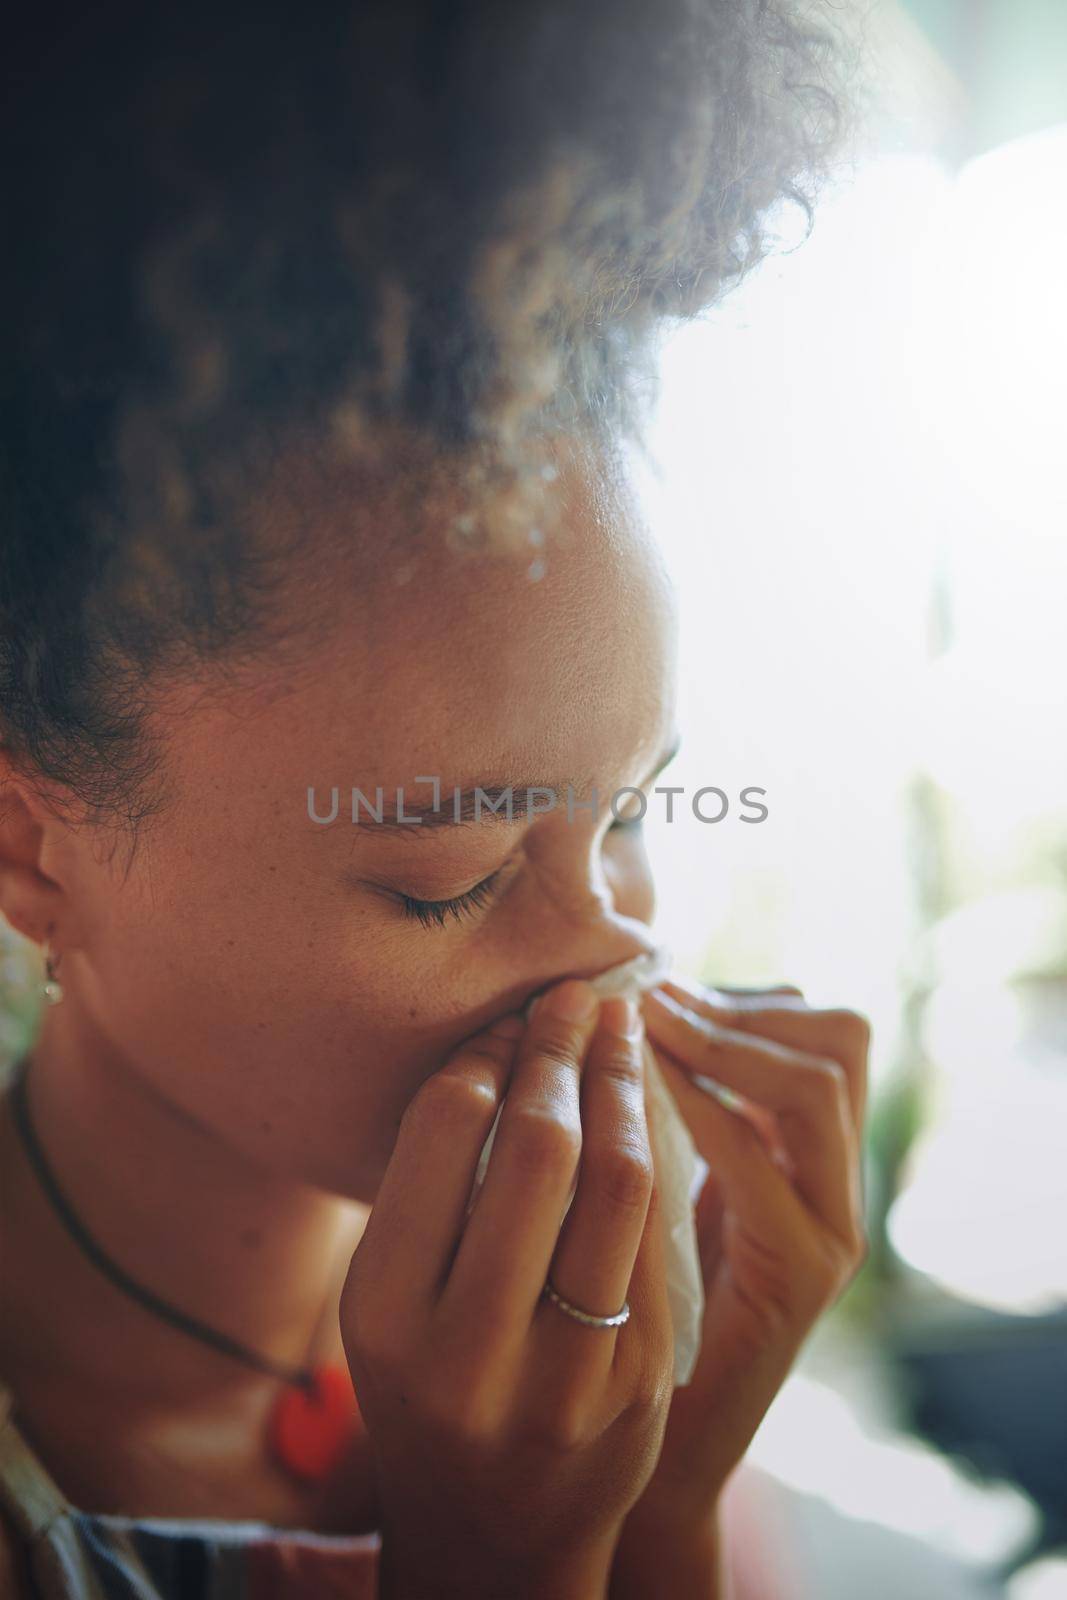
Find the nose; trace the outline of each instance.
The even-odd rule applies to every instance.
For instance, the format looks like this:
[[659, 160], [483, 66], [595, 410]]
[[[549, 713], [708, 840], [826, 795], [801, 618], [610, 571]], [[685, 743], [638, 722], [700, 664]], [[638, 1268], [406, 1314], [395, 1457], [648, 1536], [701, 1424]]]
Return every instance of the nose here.
[[585, 873], [559, 872], [551, 873], [543, 863], [540, 878], [541, 897], [536, 942], [545, 955], [545, 973], [538, 986], [538, 991], [566, 977], [592, 978], [622, 963], [654, 954], [660, 947], [648, 923], [622, 912], [595, 864]]

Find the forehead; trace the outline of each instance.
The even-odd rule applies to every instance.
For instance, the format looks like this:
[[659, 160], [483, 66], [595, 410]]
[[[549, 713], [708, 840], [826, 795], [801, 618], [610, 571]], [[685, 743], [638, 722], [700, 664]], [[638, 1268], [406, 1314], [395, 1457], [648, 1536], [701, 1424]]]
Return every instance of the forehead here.
[[358, 677], [374, 693], [345, 695], [347, 717], [385, 769], [397, 758], [411, 770], [449, 775], [469, 759], [482, 771], [532, 764], [550, 773], [571, 752], [572, 766], [583, 748], [593, 764], [614, 749], [627, 758], [636, 739], [657, 740], [668, 717], [673, 661], [673, 604], [660, 559], [625, 485], [588, 472], [573, 472], [565, 483], [560, 520], [543, 544], [487, 556], [451, 550], [443, 539], [424, 541], [399, 567], [378, 572], [367, 587], [358, 641], [347, 627], [334, 640], [338, 660], [354, 651], [360, 662]]
[[502, 780], [607, 782], [656, 758], [673, 728], [674, 611], [662, 561], [624, 484], [591, 475], [571, 475], [559, 524], [543, 545], [489, 555], [456, 551], [442, 538], [398, 539], [395, 531], [334, 575], [327, 564], [319, 571], [319, 638], [294, 668], [262, 672], [224, 695], [190, 702], [190, 715], [169, 719], [179, 783], [205, 773], [230, 774], [233, 791], [295, 795], [302, 806], [308, 787], [399, 785], [436, 774], [445, 784]]

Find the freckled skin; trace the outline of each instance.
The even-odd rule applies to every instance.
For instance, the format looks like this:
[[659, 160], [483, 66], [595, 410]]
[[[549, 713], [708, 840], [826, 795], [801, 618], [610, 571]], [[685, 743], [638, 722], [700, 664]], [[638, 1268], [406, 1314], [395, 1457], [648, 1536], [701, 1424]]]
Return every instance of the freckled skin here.
[[[559, 479], [567, 503], [561, 531], [540, 551], [547, 571], [531, 582], [528, 555], [461, 555], [423, 539], [407, 584], [339, 576], [334, 620], [301, 666], [262, 672], [263, 695], [229, 697], [194, 684], [164, 686], [152, 714], [165, 742], [172, 801], [129, 858], [86, 830], [57, 823], [26, 790], [1, 826], [3, 911], [34, 937], [52, 920], [66, 999], [48, 1012], [34, 1055], [32, 1107], [58, 1173], [126, 1269], [255, 1347], [302, 1355], [389, 1161], [400, 1117], [415, 1091], [460, 1040], [558, 976], [598, 971], [646, 949], [654, 895], [638, 832], [611, 832], [608, 795], [647, 777], [674, 736], [674, 605], [660, 559], [618, 471], [586, 458]], [[0, 1233], [20, 1207], [26, 1338], [38, 1336], [35, 1308], [62, 1270], [72, 1315], [47, 1330], [51, 1359], [107, 1388], [144, 1381], [154, 1397], [194, 1384], [210, 1356], [128, 1305], [71, 1255], [14, 1154], [5, 1107], [0, 1156], [13, 1164], [0, 1208]], [[416, 843], [339, 822], [325, 829], [308, 820], [307, 789], [411, 785], [418, 774], [438, 774], [445, 786], [517, 779], [598, 788], [601, 816], [547, 814], [522, 827], [443, 828]], [[429, 899], [456, 895], [502, 867], [500, 895], [462, 921], [428, 929], [403, 917], [397, 893]], [[132, 1377], [118, 1379], [115, 1349], [137, 1348]], [[0, 1352], [0, 1372], [23, 1359], [15, 1337]]]

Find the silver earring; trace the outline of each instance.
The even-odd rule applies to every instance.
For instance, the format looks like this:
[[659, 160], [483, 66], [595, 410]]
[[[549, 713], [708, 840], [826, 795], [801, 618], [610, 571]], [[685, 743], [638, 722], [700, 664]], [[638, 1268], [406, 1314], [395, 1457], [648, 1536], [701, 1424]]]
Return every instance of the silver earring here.
[[41, 992], [48, 1003], [55, 1004], [63, 999], [63, 988], [57, 977], [58, 961], [54, 958], [48, 945], [45, 944], [45, 967], [46, 977], [41, 987]]

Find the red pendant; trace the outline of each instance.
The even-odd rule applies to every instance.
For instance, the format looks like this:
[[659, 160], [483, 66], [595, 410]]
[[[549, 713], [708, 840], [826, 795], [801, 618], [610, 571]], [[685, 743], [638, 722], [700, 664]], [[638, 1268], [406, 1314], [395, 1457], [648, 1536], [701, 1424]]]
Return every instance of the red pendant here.
[[295, 1385], [283, 1391], [272, 1409], [269, 1425], [271, 1446], [277, 1459], [296, 1477], [311, 1481], [325, 1480], [339, 1463], [360, 1424], [359, 1410], [348, 1370], [337, 1364], [324, 1364], [313, 1369], [314, 1391], [309, 1392]]

